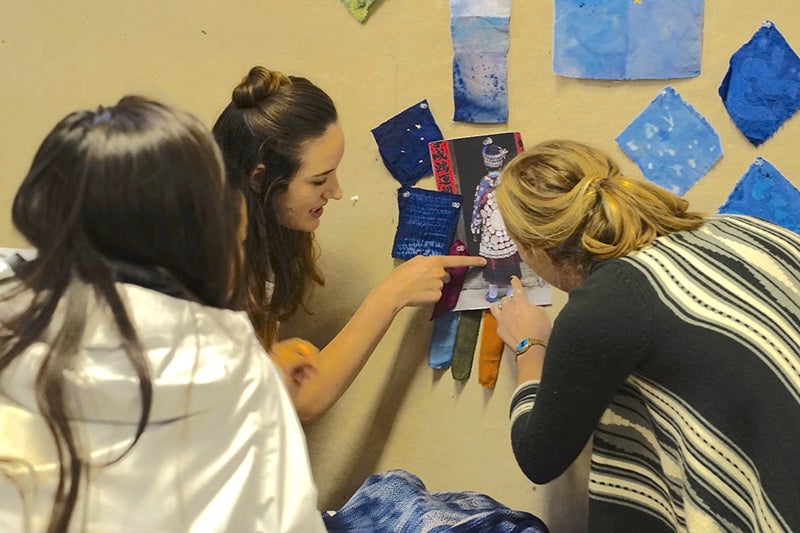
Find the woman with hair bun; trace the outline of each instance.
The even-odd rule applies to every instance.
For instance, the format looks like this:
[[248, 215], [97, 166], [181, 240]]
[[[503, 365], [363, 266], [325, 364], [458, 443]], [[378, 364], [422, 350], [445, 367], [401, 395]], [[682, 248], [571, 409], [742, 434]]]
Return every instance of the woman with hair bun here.
[[800, 509], [797, 504], [800, 475], [796, 446], [800, 439], [800, 236], [760, 219], [744, 216], [702, 216], [688, 210], [688, 202], [646, 181], [623, 176], [613, 160], [594, 148], [572, 141], [547, 141], [518, 155], [505, 167], [497, 193], [500, 211], [524, 261], [547, 281], [570, 295], [551, 328], [545, 312], [526, 301], [518, 279], [512, 280], [517, 291], [492, 308], [502, 340], [517, 353], [519, 385], [511, 400], [511, 438], [514, 454], [523, 472], [535, 483], [546, 483], [563, 473], [593, 436], [589, 491], [589, 531], [799, 531]]
[[295, 371], [285, 373], [301, 421], [308, 423], [318, 418], [343, 394], [361, 370], [399, 311], [404, 307], [431, 304], [440, 298], [443, 285], [450, 278], [446, 268], [484, 265], [486, 260], [476, 257], [416, 257], [399, 266], [382, 282], [372, 290], [344, 328], [320, 352], [309, 343], [297, 339], [279, 340], [278, 325], [303, 305], [311, 285], [323, 283], [323, 277], [316, 264], [317, 256], [313, 233], [319, 225], [326, 203], [343, 197], [336, 172], [344, 152], [344, 137], [335, 106], [327, 94], [305, 78], [285, 75], [256, 65], [233, 90], [232, 99], [213, 126], [213, 133], [223, 153], [229, 180], [240, 188], [246, 198], [249, 223], [245, 243], [245, 268], [248, 313], [262, 342], [280, 368], [293, 363]]

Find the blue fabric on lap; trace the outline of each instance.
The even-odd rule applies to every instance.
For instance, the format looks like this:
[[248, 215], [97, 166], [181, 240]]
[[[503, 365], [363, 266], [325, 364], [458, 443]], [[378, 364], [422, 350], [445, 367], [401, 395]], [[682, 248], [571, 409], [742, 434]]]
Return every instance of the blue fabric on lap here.
[[679, 195], [683, 194], [707, 172], [723, 155], [719, 136], [706, 119], [695, 110], [671, 87], [666, 87], [656, 97], [616, 138], [618, 145], [636, 163], [647, 178], [658, 185]]
[[402, 187], [398, 191], [399, 220], [391, 256], [398, 259], [409, 259], [417, 255], [446, 255], [454, 235], [459, 216], [462, 199], [460, 195], [416, 188]]
[[784, 227], [800, 234], [800, 191], [791, 183], [771, 164], [759, 156], [750, 166], [738, 182], [725, 203], [719, 210], [719, 214], [738, 214], [754, 216]]
[[747, 43], [734, 53], [730, 60], [730, 66], [718, 90], [727, 111], [738, 128], [754, 146], [759, 146], [774, 134], [780, 126], [800, 109], [800, 59], [771, 21], [766, 21]]
[[443, 140], [442, 133], [431, 112], [427, 100], [423, 100], [398, 114], [371, 130], [379, 149], [381, 156], [386, 167], [395, 179], [405, 186], [412, 186], [421, 178], [432, 173], [428, 142]]
[[333, 515], [323, 513], [323, 519], [328, 532], [412, 533], [424, 532], [439, 533], [482, 533], [486, 532], [503, 533], [545, 533], [549, 530], [542, 521], [530, 513], [510, 509], [486, 495], [471, 491], [430, 493], [419, 478], [404, 470], [394, 470], [369, 477], [348, 502]]

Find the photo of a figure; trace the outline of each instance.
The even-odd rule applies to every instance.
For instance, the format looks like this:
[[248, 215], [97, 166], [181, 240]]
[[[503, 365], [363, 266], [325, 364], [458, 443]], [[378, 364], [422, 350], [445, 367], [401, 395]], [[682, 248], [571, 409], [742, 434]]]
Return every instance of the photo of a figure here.
[[522, 262], [515, 244], [508, 233], [499, 211], [495, 196], [496, 188], [499, 183], [501, 171], [509, 152], [506, 148], [494, 144], [491, 138], [487, 138], [481, 151], [485, 173], [475, 190], [471, 221], [469, 229], [473, 241], [479, 242], [479, 255], [487, 259], [487, 264], [483, 269], [482, 275], [488, 284], [488, 290], [484, 298], [490, 303], [494, 303], [503, 296], [512, 294], [510, 282], [511, 276], [522, 277], [520, 266]]

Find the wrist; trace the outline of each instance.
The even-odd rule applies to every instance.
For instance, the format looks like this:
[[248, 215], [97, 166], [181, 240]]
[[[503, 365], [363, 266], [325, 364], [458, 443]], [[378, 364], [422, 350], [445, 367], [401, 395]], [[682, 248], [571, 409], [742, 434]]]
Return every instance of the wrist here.
[[545, 350], [547, 346], [546, 342], [540, 338], [532, 337], [525, 337], [516, 344], [515, 351], [515, 356], [518, 361], [519, 357], [529, 352], [532, 348], [537, 346], [541, 348], [541, 350]]

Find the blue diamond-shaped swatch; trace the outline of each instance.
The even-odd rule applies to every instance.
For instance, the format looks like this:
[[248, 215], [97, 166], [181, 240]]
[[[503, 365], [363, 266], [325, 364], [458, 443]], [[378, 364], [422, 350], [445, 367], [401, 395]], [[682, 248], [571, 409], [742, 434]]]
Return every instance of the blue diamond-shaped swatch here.
[[796, 232], [800, 234], [800, 191], [791, 183], [771, 164], [759, 156], [739, 180], [725, 203], [718, 212], [722, 214], [740, 214], [758, 217]]
[[760, 145], [773, 135], [800, 107], [800, 59], [772, 22], [766, 20], [762, 26], [747, 43], [734, 53], [730, 60], [730, 66], [718, 90], [727, 111], [738, 128], [754, 146]]
[[704, 175], [723, 155], [719, 135], [708, 122], [671, 87], [665, 87], [656, 97], [616, 138], [618, 145], [639, 167], [644, 175], [651, 181], [675, 194], [682, 195]]
[[399, 220], [392, 251], [392, 258], [409, 259], [417, 255], [446, 255], [453, 239], [460, 212], [462, 199], [461, 195], [416, 188], [401, 187], [398, 191]]
[[423, 100], [405, 110], [376, 127], [372, 131], [384, 163], [389, 172], [404, 186], [412, 186], [421, 178], [432, 173], [428, 142], [443, 140], [442, 133], [431, 112], [427, 101]]

